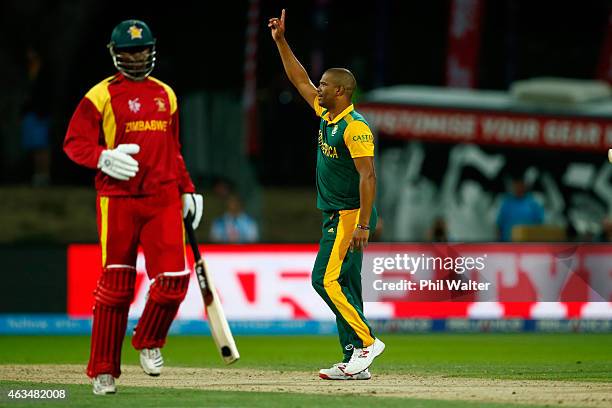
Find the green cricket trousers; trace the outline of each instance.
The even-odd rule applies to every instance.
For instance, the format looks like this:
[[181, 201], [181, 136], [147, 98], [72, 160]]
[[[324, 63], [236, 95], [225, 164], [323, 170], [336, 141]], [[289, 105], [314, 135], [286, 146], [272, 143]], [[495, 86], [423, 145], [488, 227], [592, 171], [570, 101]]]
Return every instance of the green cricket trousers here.
[[[374, 342], [374, 335], [370, 326], [363, 313], [363, 301], [362, 296], [361, 273], [363, 254], [361, 250], [350, 251], [349, 247], [351, 239], [359, 218], [360, 209], [334, 211], [323, 211], [322, 236], [319, 249], [312, 274], [312, 286], [327, 304], [335, 315], [337, 324], [340, 342], [344, 356], [343, 362], [348, 362], [352, 354], [354, 348], [361, 348], [369, 346]], [[377, 213], [374, 207], [370, 220], [370, 235], [375, 230], [377, 219]]]

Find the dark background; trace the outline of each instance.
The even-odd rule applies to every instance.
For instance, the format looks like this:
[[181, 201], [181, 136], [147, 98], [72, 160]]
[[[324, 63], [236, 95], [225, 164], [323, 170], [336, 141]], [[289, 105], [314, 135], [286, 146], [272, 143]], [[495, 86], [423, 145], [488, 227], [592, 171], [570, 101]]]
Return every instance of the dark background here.
[[[132, 2], [3, 0], [0, 4], [0, 116], [4, 130], [0, 137], [20, 137], [6, 130], [18, 120], [25, 88], [25, 54], [28, 47], [36, 48], [43, 60], [43, 72], [33, 92], [41, 109], [48, 111], [51, 118], [52, 184], [91, 184], [91, 173], [69, 162], [60, 149], [65, 129], [75, 107], [89, 88], [115, 71], [106, 47], [113, 27], [126, 18], [138, 18], [148, 23], [157, 39], [158, 62], [153, 75], [172, 86], [179, 97], [198, 91], [225, 91], [240, 96], [242, 92], [248, 1], [207, 2], [175, 1], [170, 3]], [[280, 15], [280, 8], [287, 7], [287, 37], [297, 56], [307, 68], [316, 85], [324, 67], [344, 66], [356, 73], [361, 93], [376, 87], [398, 84], [444, 85], [450, 2], [446, 0], [418, 1], [378, 1], [366, 2], [311, 0], [307, 1], [262, 1], [258, 39], [257, 75], [259, 126], [262, 148], [259, 154], [251, 157], [258, 179], [264, 186], [311, 185], [314, 173], [316, 119], [287, 81], [267, 26], [267, 18]], [[610, 0], [570, 1], [485, 0], [481, 40], [478, 87], [484, 89], [507, 89], [512, 81], [543, 75], [594, 79], [606, 31]], [[24, 160], [4, 160], [0, 182], [13, 184], [26, 181]]]

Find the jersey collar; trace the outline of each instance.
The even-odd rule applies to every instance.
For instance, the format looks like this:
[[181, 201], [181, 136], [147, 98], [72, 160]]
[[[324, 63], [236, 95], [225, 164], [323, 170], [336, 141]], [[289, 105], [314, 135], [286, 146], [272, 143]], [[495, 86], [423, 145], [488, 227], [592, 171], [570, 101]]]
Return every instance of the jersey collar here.
[[328, 122], [328, 124], [335, 124], [341, 120], [344, 117], [354, 110], [354, 106], [355, 105], [351, 104], [344, 110], [339, 114], [332, 120], [329, 119], [329, 111], [322, 115], [322, 118]]

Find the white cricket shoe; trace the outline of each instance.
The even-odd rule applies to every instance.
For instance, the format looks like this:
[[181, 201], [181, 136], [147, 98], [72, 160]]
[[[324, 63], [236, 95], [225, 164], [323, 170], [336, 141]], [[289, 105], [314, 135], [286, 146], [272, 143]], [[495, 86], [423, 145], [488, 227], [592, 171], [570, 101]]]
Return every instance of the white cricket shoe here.
[[330, 380], [368, 380], [371, 378], [371, 374], [367, 369], [361, 372], [351, 376], [346, 374], [345, 371], [346, 363], [335, 363], [331, 368], [325, 369], [321, 369], [319, 372], [319, 377], [323, 379]]
[[143, 371], [147, 374], [151, 376], [159, 376], [164, 363], [160, 348], [155, 348], [151, 349], [142, 349], [140, 352], [140, 361]]
[[372, 364], [373, 360], [383, 352], [385, 348], [385, 344], [380, 340], [376, 338], [373, 344], [364, 348], [354, 348], [350, 361], [346, 365], [344, 372], [349, 375], [354, 375], [367, 369]]
[[100, 374], [93, 379], [93, 392], [95, 395], [99, 395], [116, 394], [115, 378], [110, 374]]

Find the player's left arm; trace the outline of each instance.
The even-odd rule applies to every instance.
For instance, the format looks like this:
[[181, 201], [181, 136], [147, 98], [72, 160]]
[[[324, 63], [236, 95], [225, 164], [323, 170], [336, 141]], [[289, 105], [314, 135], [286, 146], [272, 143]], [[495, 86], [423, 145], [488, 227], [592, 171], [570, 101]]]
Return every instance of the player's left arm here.
[[178, 184], [182, 202], [183, 218], [186, 218], [190, 214], [192, 218], [192, 226], [194, 230], [199, 226], [203, 213], [203, 196], [197, 193], [193, 182], [186, 167], [181, 151], [181, 146], [179, 138], [179, 117], [178, 110], [173, 113], [171, 127], [176, 147], [176, 155], [178, 174]]
[[369, 238], [369, 222], [372, 211], [373, 204], [376, 191], [376, 177], [374, 167], [374, 162], [372, 156], [353, 158], [357, 170], [360, 176], [359, 186], [360, 202], [360, 209], [358, 225], [353, 234], [350, 245], [351, 249], [355, 248], [358, 250], [365, 248], [367, 246]]
[[172, 88], [158, 80], [153, 80], [161, 86], [167, 95], [170, 108], [170, 127], [169, 131], [175, 146], [175, 158], [178, 172], [177, 176], [179, 189], [181, 194], [190, 193], [195, 193], [195, 187], [187, 170], [181, 151], [181, 145], [179, 136], [180, 132], [179, 121], [179, 113], [177, 96]]
[[179, 138], [179, 115], [177, 110], [172, 116], [172, 121], [171, 125], [173, 136], [175, 142], [176, 148], [176, 157], [178, 169], [178, 181], [180, 192], [181, 194], [188, 193], [195, 193], [195, 187], [190, 176], [185, 164], [183, 157], [181, 153], [181, 146]]
[[364, 122], [358, 121], [352, 121], [347, 127], [344, 134], [344, 139], [345, 143], [348, 148], [360, 178], [359, 182], [360, 208], [358, 225], [353, 233], [350, 245], [351, 250], [355, 249], [360, 250], [367, 246], [369, 238], [369, 224], [376, 192], [376, 177], [374, 165], [374, 140], [372, 132]]

